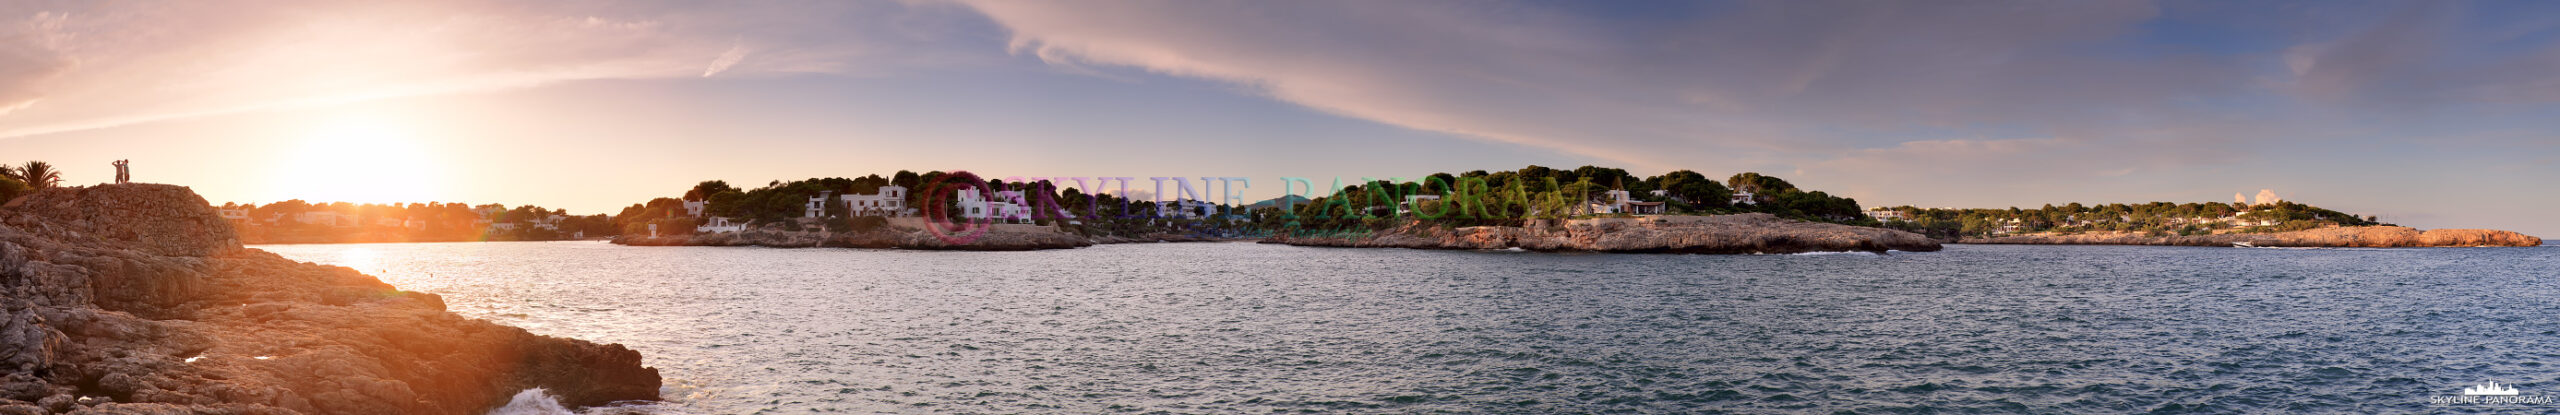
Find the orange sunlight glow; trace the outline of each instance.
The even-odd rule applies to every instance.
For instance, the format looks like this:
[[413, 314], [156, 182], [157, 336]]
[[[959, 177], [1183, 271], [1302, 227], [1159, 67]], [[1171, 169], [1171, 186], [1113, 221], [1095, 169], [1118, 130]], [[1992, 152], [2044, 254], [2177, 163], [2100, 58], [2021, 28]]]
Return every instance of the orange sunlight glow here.
[[442, 195], [443, 163], [415, 137], [415, 131], [404, 124], [375, 117], [341, 119], [317, 126], [288, 154], [272, 166], [267, 194], [280, 199], [301, 199], [308, 202], [393, 203], [429, 202]]

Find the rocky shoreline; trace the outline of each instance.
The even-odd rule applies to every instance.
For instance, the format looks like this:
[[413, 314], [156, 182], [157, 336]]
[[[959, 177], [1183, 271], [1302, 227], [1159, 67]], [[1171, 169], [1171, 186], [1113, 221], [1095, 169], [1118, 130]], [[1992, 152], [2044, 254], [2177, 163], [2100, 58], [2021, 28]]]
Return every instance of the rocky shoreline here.
[[1921, 235], [1904, 231], [1782, 219], [1762, 213], [1707, 216], [1666, 216], [1555, 221], [1540, 221], [1524, 227], [1490, 226], [1447, 228], [1417, 223], [1392, 229], [1353, 236], [1308, 235], [1267, 237], [1262, 242], [1300, 246], [1484, 250], [1518, 248], [1537, 251], [1575, 251], [1629, 253], [1772, 254], [1816, 252], [1880, 252], [1893, 251], [1925, 252], [1943, 249], [1939, 243]]
[[998, 226], [966, 243], [956, 244], [919, 229], [892, 227], [863, 232], [789, 231], [771, 227], [753, 228], [738, 232], [664, 236], [628, 235], [613, 237], [611, 243], [635, 246], [751, 246], [783, 248], [839, 247], [848, 248], [984, 251], [1016, 251], [1081, 248], [1100, 244], [1227, 241], [1236, 239], [1192, 237], [1179, 235], [1160, 235], [1151, 237], [1087, 236], [1041, 229], [1014, 228]]
[[437, 295], [403, 291], [348, 268], [297, 262], [260, 250], [243, 248], [235, 231], [188, 188], [148, 183], [48, 189], [0, 206], [0, 287], [9, 291], [0, 318], [0, 413], [211, 413], [478, 414], [503, 405], [520, 392], [540, 387], [571, 408], [657, 399], [662, 378], [629, 348], [540, 335], [450, 313]]
[[2392, 226], [2369, 226], [2365, 227], [2337, 227], [2273, 233], [2240, 233], [2184, 236], [2174, 235], [2153, 236], [2129, 232], [2095, 232], [2066, 235], [2043, 234], [1961, 239], [1958, 243], [1979, 244], [2113, 245], [2192, 246], [2208, 246], [2229, 247], [2240, 242], [2262, 247], [2522, 247], [2541, 246], [2542, 239], [2509, 231], [2478, 229], [2440, 229], [2420, 231], [2412, 228]]
[[625, 235], [612, 238], [611, 243], [636, 246], [754, 246], [784, 248], [831, 247], [854, 248], [990, 251], [1014, 251], [1079, 248], [1094, 245], [1093, 241], [1077, 235], [1053, 232], [1030, 232], [1003, 230], [991, 230], [964, 244], [956, 244], [923, 231], [888, 228], [865, 232], [842, 232], [788, 231], [758, 228], [737, 232], [652, 237], [644, 235]]

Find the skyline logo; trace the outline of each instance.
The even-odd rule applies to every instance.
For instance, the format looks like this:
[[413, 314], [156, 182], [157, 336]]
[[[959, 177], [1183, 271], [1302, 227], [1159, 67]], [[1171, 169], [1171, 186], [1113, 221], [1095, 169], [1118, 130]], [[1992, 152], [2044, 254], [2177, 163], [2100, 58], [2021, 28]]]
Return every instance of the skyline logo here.
[[2465, 386], [2460, 389], [2458, 395], [2439, 395], [2429, 397], [2428, 402], [2435, 405], [2494, 405], [2505, 406], [2528, 405], [2548, 405], [2554, 401], [2554, 396], [2548, 395], [2523, 396], [2514, 385], [2492, 381]]
[[2509, 385], [2502, 385], [2496, 382], [2488, 382], [2483, 384], [2475, 385], [2465, 388], [2461, 391], [2461, 395], [2468, 396], [2516, 396], [2520, 392]]

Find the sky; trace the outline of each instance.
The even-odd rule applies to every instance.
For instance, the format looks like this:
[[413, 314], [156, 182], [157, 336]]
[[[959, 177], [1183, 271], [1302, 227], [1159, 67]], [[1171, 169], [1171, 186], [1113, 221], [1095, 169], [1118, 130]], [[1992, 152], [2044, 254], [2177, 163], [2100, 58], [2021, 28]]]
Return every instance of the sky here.
[[989, 176], [1249, 177], [1251, 198], [1277, 196], [1281, 178], [1415, 177], [1435, 172], [1605, 165], [1647, 176], [1685, 168], [1717, 177], [1753, 170], [1877, 206], [1998, 207], [2072, 203], [2217, 202], [2269, 188], [2284, 198], [2422, 228], [2494, 228], [2560, 236], [2560, 197], [2546, 181], [2560, 170], [2560, 2], [1825, 1], [1691, 2], [1475, 1], [848, 1], [699, 3], [682, 1], [168, 2], [0, 1], [0, 161], [43, 160], [62, 166], [69, 185], [109, 181], [111, 160], [132, 159], [135, 180], [189, 185], [213, 202], [313, 201], [506, 203], [604, 214], [714, 178], [751, 188], [776, 180], [962, 169]]

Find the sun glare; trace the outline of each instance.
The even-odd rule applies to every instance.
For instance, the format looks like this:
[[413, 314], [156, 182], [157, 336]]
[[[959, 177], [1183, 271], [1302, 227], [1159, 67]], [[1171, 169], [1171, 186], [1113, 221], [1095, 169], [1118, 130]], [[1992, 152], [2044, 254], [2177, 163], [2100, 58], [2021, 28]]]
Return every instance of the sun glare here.
[[276, 166], [280, 168], [273, 173], [275, 188], [269, 193], [282, 198], [294, 198], [311, 202], [392, 203], [428, 202], [440, 196], [441, 164], [406, 125], [375, 119], [348, 119], [319, 126], [301, 140], [301, 144]]

